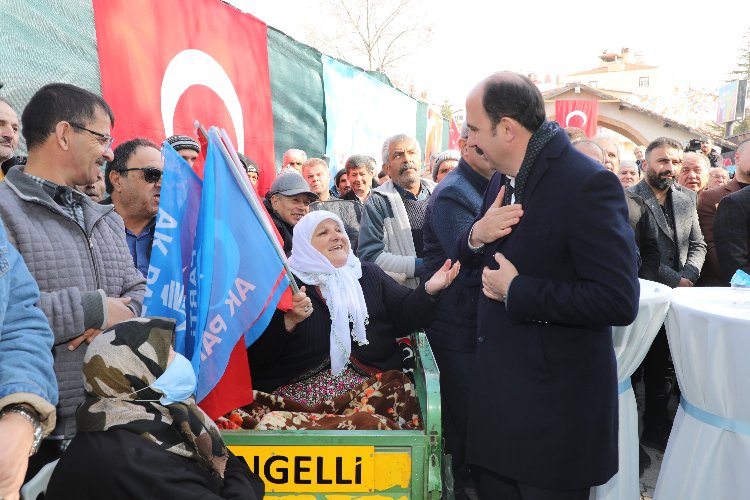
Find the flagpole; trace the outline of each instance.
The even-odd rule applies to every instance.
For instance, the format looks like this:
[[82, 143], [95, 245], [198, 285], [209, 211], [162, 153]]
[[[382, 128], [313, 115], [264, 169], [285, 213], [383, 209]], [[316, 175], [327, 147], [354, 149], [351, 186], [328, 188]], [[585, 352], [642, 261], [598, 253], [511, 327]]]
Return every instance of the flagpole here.
[[201, 133], [206, 141], [208, 141], [208, 133], [202, 125], [203, 124], [200, 124], [198, 120], [194, 120], [194, 125], [196, 129], [197, 130]]
[[[198, 131], [203, 135], [207, 142], [209, 141], [209, 134], [216, 133], [221, 152], [227, 162], [235, 167], [231, 170], [245, 197], [261, 223], [266, 236], [271, 242], [279, 258], [280, 258], [288, 278], [293, 294], [299, 293], [299, 289], [288, 265], [287, 259], [282, 247], [276, 237], [270, 222], [265, 215], [265, 210], [261, 207], [256, 193], [250, 191], [249, 180], [243, 170], [241, 174], [240, 169], [241, 164], [232, 144], [228, 137], [224, 137], [220, 136], [213, 126], [207, 135], [204, 127], [196, 120], [194, 122]], [[224, 136], [226, 136], [226, 132], [222, 131]], [[232, 148], [230, 152], [227, 145]]]
[[234, 165], [233, 174], [245, 196], [258, 216], [264, 228], [267, 237], [271, 240], [284, 267], [287, 273], [292, 291], [295, 294], [299, 293], [299, 289], [297, 285], [287, 261], [286, 255], [276, 236], [269, 220], [265, 215], [266, 211], [261, 207], [259, 198], [254, 188], [250, 183], [236, 151], [229, 137], [224, 129], [216, 129], [221, 131], [216, 133], [223, 139], [220, 143], [221, 144], [222, 154], [230, 156], [231, 163]]

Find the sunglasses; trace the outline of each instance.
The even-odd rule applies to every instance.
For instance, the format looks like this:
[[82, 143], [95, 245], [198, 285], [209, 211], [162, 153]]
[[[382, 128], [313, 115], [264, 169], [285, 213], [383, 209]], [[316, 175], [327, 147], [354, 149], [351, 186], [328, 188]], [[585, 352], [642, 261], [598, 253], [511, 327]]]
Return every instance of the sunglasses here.
[[144, 180], [148, 183], [156, 183], [161, 179], [162, 175], [162, 170], [152, 167], [147, 167], [143, 168], [132, 168], [120, 170], [120, 172], [139, 171], [143, 171], [144, 175]]

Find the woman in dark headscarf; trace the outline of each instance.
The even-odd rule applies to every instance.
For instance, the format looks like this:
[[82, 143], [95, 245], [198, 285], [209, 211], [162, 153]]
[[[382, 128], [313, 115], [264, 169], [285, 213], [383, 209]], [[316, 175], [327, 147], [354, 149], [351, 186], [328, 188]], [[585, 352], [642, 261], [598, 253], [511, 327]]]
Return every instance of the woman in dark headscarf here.
[[61, 499], [260, 499], [263, 495], [263, 482], [225, 447], [217, 427], [195, 403], [192, 394], [195, 388], [195, 376], [190, 362], [172, 349], [175, 321], [159, 318], [138, 318], [121, 323], [98, 336], [88, 348], [83, 365], [84, 386], [88, 397], [76, 413], [78, 432], [55, 469], [45, 496], [48, 500]]

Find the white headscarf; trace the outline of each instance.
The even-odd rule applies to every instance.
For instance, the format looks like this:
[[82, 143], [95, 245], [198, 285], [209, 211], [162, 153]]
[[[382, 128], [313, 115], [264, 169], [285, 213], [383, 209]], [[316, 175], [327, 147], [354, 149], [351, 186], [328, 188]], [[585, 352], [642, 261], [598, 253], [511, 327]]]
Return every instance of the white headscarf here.
[[[311, 243], [315, 229], [324, 220], [331, 219], [341, 227], [343, 238], [348, 239], [343, 223], [337, 215], [331, 212], [321, 210], [308, 213], [294, 226], [292, 252], [288, 262], [293, 274], [306, 284], [318, 286], [330, 312], [331, 325], [330, 338], [330, 356], [332, 373], [337, 376], [347, 365], [351, 352], [351, 335], [360, 346], [368, 344], [365, 328], [369, 320], [366, 303], [358, 279], [362, 276], [361, 263], [352, 251], [350, 245], [346, 263], [341, 267], [337, 268], [332, 265], [328, 258], [315, 249]], [[349, 331], [349, 322], [353, 323], [353, 330]]]

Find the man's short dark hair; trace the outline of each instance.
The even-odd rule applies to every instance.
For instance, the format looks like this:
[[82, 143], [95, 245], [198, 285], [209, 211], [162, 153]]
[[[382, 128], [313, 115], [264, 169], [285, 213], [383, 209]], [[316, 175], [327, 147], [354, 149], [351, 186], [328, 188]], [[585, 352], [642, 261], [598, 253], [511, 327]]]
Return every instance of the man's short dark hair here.
[[683, 146], [680, 142], [674, 139], [666, 137], [659, 137], [651, 142], [647, 147], [645, 151], [644, 155], [647, 161], [651, 153], [654, 149], [662, 147], [666, 147], [680, 150], [681, 151], [683, 150]]
[[104, 176], [105, 180], [106, 190], [108, 194], [112, 194], [114, 187], [110, 180], [110, 173], [113, 171], [119, 171], [123, 177], [127, 177], [127, 172], [121, 172], [127, 168], [127, 163], [139, 147], [152, 147], [159, 150], [159, 146], [150, 140], [145, 138], [137, 138], [125, 142], [119, 145], [113, 152], [113, 160], [107, 163]]
[[528, 130], [532, 132], [536, 131], [546, 119], [546, 115], [543, 96], [536, 85], [527, 77], [519, 74], [505, 73], [488, 79], [485, 83], [482, 104], [491, 122], [493, 133], [500, 120], [504, 117], [508, 117], [517, 121]]
[[339, 183], [339, 182], [342, 176], [347, 174], [346, 169], [347, 168], [341, 168], [336, 174], [334, 179], [334, 183], [337, 188]]
[[49, 134], [53, 133], [57, 124], [62, 121], [84, 125], [88, 124], [94, 119], [96, 111], [99, 107], [109, 116], [110, 126], [114, 126], [114, 113], [110, 107], [103, 98], [85, 89], [70, 84], [60, 83], [54, 83], [43, 86], [35, 93], [24, 109], [21, 120], [23, 125], [22, 133], [26, 141], [27, 149], [31, 150], [45, 142]]
[[347, 160], [345, 164], [345, 169], [347, 173], [349, 170], [359, 168], [365, 168], [373, 174], [374, 170], [372, 162], [372, 158], [368, 156], [359, 154], [355, 154], [350, 156]]

